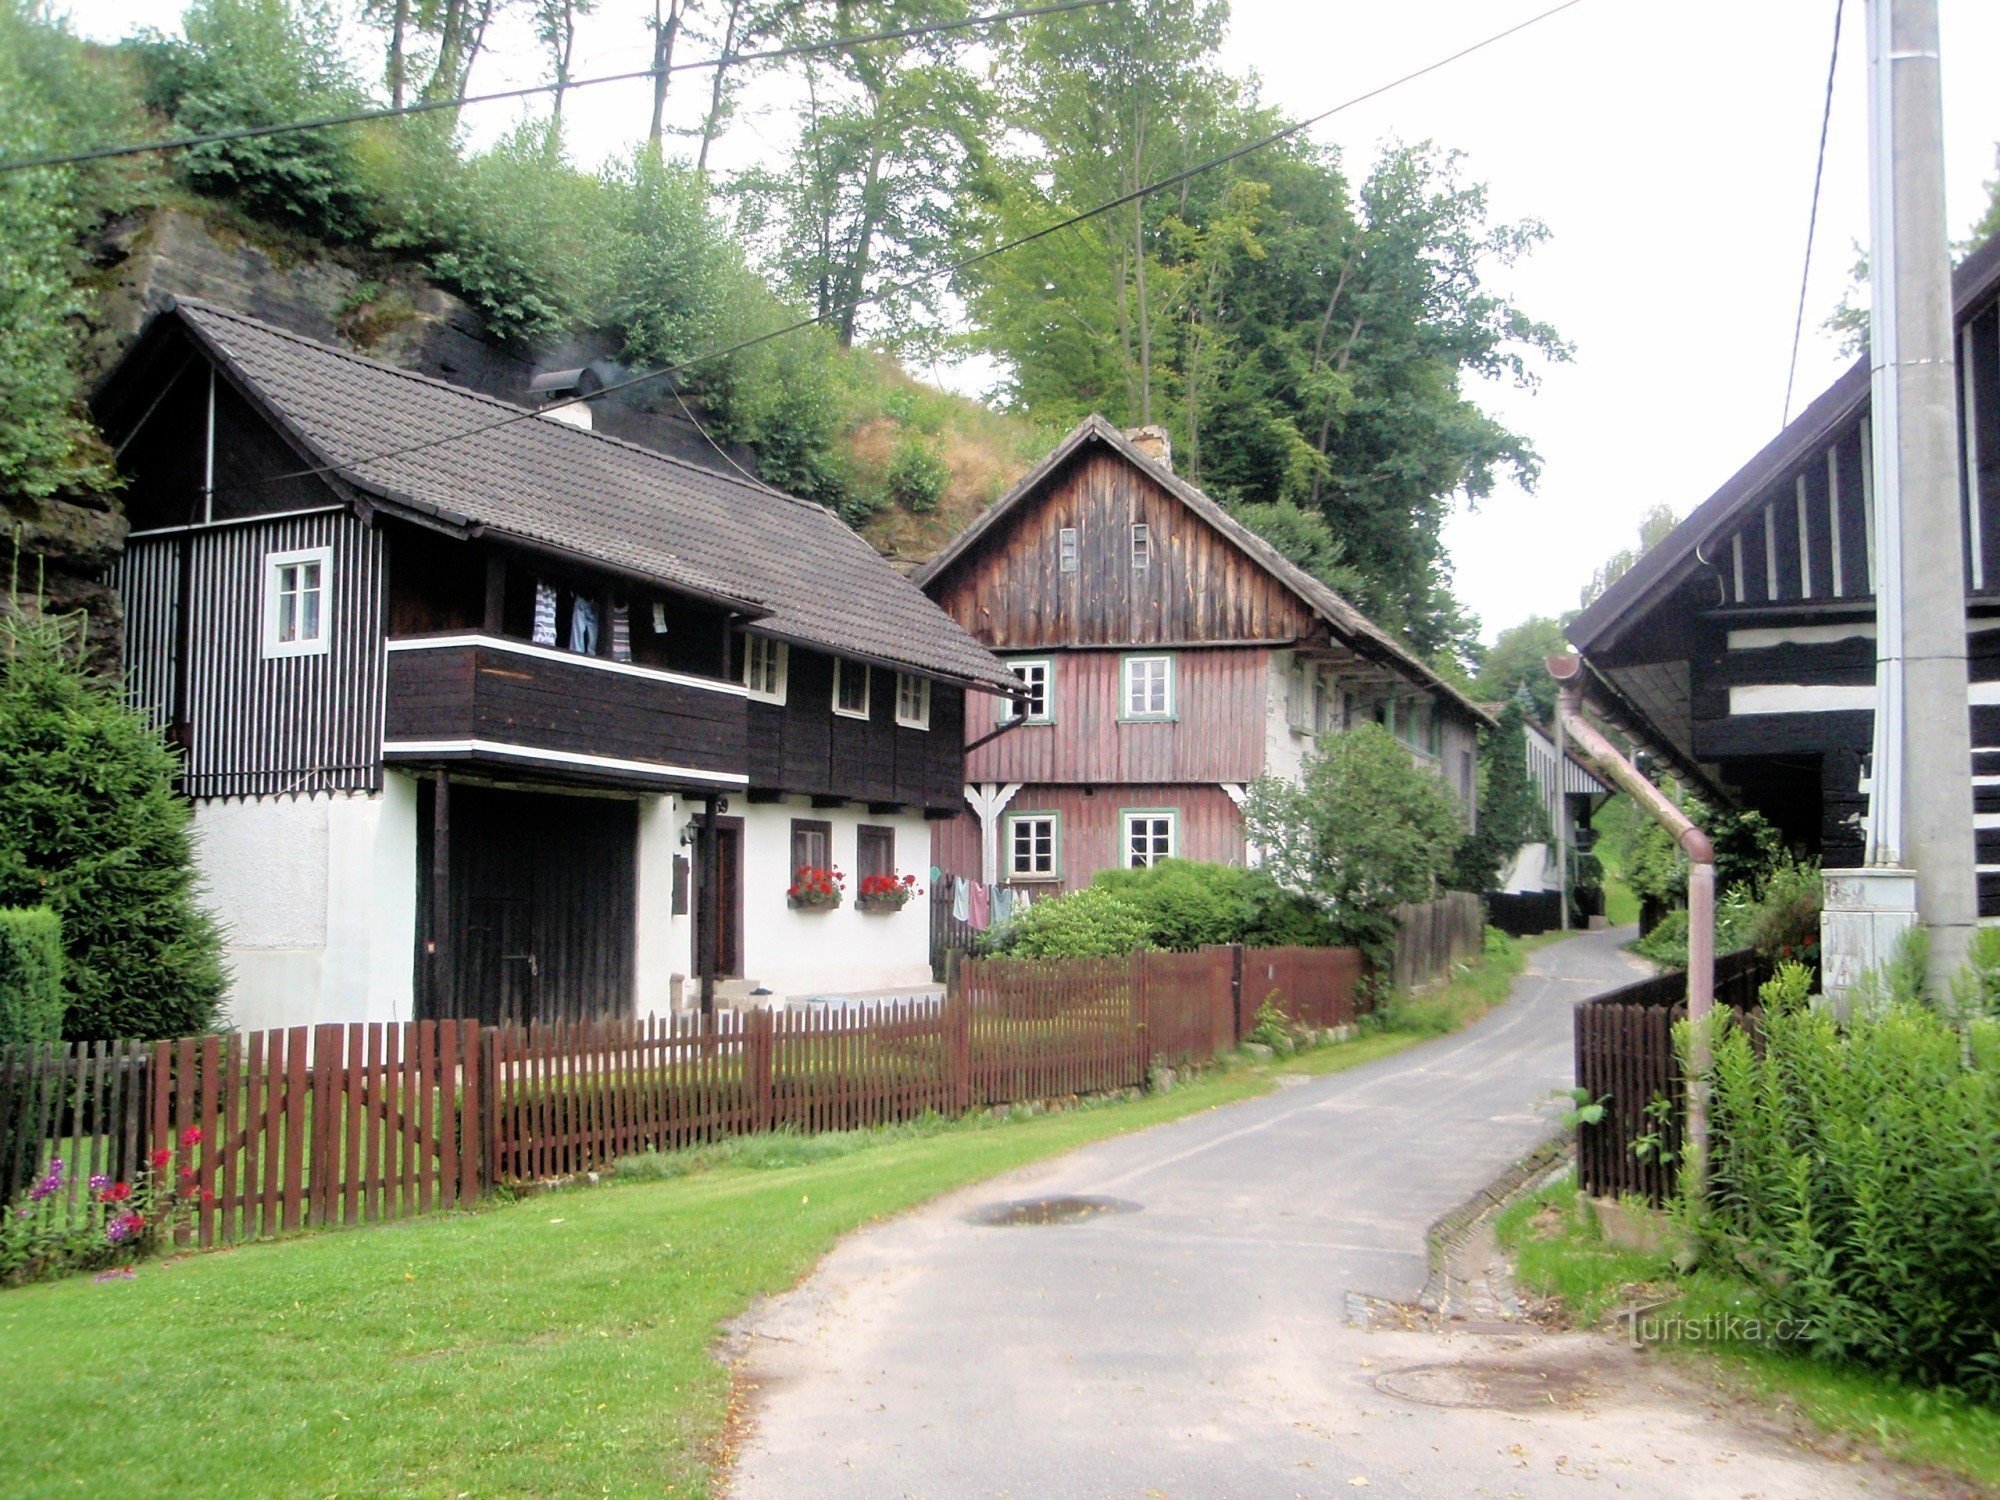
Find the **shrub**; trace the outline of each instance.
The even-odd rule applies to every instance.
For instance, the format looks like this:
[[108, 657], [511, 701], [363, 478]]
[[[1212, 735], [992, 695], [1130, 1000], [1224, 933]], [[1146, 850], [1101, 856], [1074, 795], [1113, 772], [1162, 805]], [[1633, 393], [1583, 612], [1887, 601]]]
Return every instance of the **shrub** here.
[[1139, 912], [1146, 926], [1148, 946], [1187, 952], [1208, 945], [1243, 941], [1252, 911], [1250, 892], [1254, 872], [1237, 867], [1192, 861], [1167, 860], [1149, 868], [1104, 870], [1094, 878], [1092, 888], [1110, 892]]
[[185, 1036], [213, 1025], [223, 983], [218, 930], [196, 899], [189, 810], [173, 791], [175, 759], [153, 726], [126, 705], [115, 683], [90, 677], [73, 658], [65, 633], [52, 622], [7, 612], [0, 603], [0, 905], [45, 905], [61, 916], [64, 944], [65, 1036], [72, 1040]]
[[0, 909], [0, 1046], [60, 1040], [64, 1010], [61, 920], [53, 910], [41, 907]]
[[906, 432], [897, 444], [886, 475], [886, 484], [890, 498], [909, 513], [925, 514], [934, 510], [944, 495], [951, 478], [951, 468], [938, 444], [915, 432]]
[[1877, 1013], [1860, 1013], [1844, 1029], [1825, 1013], [1781, 1008], [1767, 1014], [1756, 1045], [1742, 1028], [1724, 1023], [1715, 1042], [1711, 1109], [1714, 1128], [1709, 1197], [1702, 1224], [1714, 1248], [1734, 1258], [1773, 1317], [1790, 1319], [1815, 1355], [1861, 1361], [1916, 1383], [1959, 1386], [1987, 1398], [2000, 1393], [2000, 1231], [2000, 1025], [1976, 1020], [1962, 1033], [1933, 1011], [1899, 998]]
[[1153, 947], [1146, 917], [1141, 908], [1116, 891], [1095, 885], [1072, 893], [1033, 903], [1027, 912], [1013, 920], [996, 944], [996, 950], [1018, 957], [1055, 958], [1123, 955]]
[[1823, 885], [1817, 861], [1797, 862], [1786, 859], [1769, 872], [1763, 881], [1762, 894], [1747, 925], [1746, 937], [1759, 954], [1776, 963], [1789, 960], [1811, 965], [1818, 962], [1820, 947], [1820, 922]]

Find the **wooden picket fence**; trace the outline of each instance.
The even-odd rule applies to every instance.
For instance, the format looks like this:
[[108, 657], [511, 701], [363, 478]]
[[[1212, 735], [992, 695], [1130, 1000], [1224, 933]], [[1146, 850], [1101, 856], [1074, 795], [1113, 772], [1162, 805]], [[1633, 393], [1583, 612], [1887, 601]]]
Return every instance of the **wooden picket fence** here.
[[0, 1051], [0, 1165], [8, 1202], [64, 1156], [69, 1210], [89, 1214], [88, 1174], [130, 1180], [153, 1150], [168, 1149], [200, 1201], [184, 1238], [205, 1247], [326, 1226], [391, 1220], [466, 1205], [495, 1183], [565, 1178], [646, 1150], [670, 1150], [765, 1130], [837, 1131], [1042, 1098], [1106, 1092], [1143, 1084], [1153, 1063], [1202, 1064], [1239, 1043], [1267, 999], [1314, 1027], [1353, 1021], [1362, 960], [1353, 950], [1227, 948], [1067, 961], [965, 960], [944, 999], [494, 1029], [468, 1022], [355, 1023], [133, 1043], [54, 1045]]

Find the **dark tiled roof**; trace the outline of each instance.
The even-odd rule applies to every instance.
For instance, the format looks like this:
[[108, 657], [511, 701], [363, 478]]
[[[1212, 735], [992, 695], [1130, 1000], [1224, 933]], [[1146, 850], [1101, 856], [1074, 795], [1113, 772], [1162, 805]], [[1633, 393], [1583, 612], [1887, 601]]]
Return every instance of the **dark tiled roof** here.
[[171, 308], [279, 423], [341, 480], [387, 506], [569, 552], [661, 584], [748, 606], [759, 632], [964, 681], [1013, 683], [1004, 667], [828, 509], [772, 489], [537, 415], [516, 406], [313, 341], [235, 312], [182, 298]]
[[1093, 413], [1071, 431], [1056, 448], [913, 576], [926, 587], [978, 543], [981, 538], [1086, 442], [1100, 441], [1142, 471], [1228, 539], [1288, 589], [1336, 633], [1361, 652], [1405, 672], [1412, 680], [1435, 690], [1483, 724], [1492, 725], [1494, 717], [1322, 581], [1305, 571], [1200, 489], [1148, 457], [1103, 416]]

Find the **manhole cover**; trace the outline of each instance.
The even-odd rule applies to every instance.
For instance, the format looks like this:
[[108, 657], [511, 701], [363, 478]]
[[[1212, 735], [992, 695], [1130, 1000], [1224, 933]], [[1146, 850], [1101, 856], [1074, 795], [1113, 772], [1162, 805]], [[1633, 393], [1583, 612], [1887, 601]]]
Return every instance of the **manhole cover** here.
[[1385, 1394], [1434, 1407], [1477, 1408], [1514, 1411], [1576, 1406], [1593, 1392], [1583, 1371], [1535, 1366], [1469, 1362], [1418, 1366], [1385, 1372], [1374, 1380], [1374, 1387]]
[[1059, 1196], [998, 1203], [984, 1206], [967, 1215], [972, 1223], [993, 1226], [1046, 1226], [1080, 1222], [1108, 1215], [1137, 1212], [1142, 1205], [1131, 1201], [1099, 1196]]

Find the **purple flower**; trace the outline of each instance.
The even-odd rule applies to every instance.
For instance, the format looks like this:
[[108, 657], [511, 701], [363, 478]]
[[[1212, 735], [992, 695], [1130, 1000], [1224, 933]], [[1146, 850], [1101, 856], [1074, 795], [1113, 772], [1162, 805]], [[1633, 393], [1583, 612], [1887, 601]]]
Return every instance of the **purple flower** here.
[[64, 1165], [60, 1157], [51, 1158], [49, 1170], [46, 1176], [39, 1180], [30, 1191], [29, 1198], [31, 1203], [39, 1203], [62, 1189], [64, 1182]]
[[113, 1244], [121, 1243], [143, 1231], [145, 1221], [139, 1214], [128, 1213], [113, 1219], [106, 1225], [105, 1232], [107, 1241]]
[[100, 1192], [111, 1185], [112, 1178], [102, 1173], [92, 1175], [88, 1180], [88, 1187], [94, 1192]]

